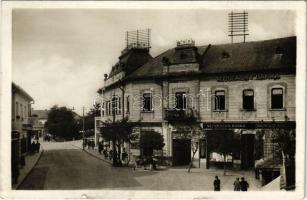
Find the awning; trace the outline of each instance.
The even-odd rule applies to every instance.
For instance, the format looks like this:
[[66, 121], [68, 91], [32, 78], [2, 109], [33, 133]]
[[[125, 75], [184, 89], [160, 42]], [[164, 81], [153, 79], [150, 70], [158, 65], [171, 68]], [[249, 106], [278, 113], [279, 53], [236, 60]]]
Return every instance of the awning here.
[[282, 165], [282, 161], [279, 159], [267, 158], [269, 159], [262, 160], [257, 162], [255, 166], [256, 169], [274, 169], [278, 170], [280, 169]]

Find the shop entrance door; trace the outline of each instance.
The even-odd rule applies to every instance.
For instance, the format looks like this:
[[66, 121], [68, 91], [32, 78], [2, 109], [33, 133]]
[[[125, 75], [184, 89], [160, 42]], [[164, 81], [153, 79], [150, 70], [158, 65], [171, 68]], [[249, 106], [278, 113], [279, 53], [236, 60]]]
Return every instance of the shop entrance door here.
[[241, 137], [241, 169], [245, 170], [249, 169], [254, 168], [255, 159], [254, 158], [254, 144], [255, 138], [254, 134], [242, 134]]
[[191, 140], [189, 139], [173, 139], [173, 166], [187, 165], [190, 163], [191, 159]]

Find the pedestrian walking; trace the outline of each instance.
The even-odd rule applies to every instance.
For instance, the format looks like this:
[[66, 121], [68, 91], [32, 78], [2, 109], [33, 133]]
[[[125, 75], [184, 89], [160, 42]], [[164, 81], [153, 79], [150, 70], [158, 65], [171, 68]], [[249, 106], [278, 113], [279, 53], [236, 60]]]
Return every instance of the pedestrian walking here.
[[126, 162], [128, 155], [125, 148], [123, 148], [122, 159], [123, 163], [127, 164], [126, 163]]
[[105, 160], [106, 159], [108, 158], [108, 152], [106, 148], [104, 148], [103, 152]]
[[135, 171], [138, 166], [137, 159], [138, 158], [134, 157], [133, 170]]
[[40, 144], [38, 140], [36, 143], [36, 152], [38, 153], [40, 150]]
[[109, 160], [112, 160], [113, 158], [113, 150], [110, 150], [109, 153]]
[[99, 142], [98, 148], [99, 154], [101, 154], [103, 147], [103, 146], [102, 142]]
[[220, 191], [220, 180], [217, 175], [216, 177], [215, 175], [215, 179], [213, 183], [214, 187], [214, 191]]
[[87, 140], [83, 139], [83, 144], [82, 142], [83, 150], [85, 150], [86, 145], [86, 141]]
[[235, 182], [234, 183], [234, 191], [240, 191], [241, 185], [240, 187], [240, 182], [239, 178], [236, 178]]
[[242, 177], [240, 183], [240, 187], [241, 191], [248, 191], [249, 186], [248, 182], [243, 178], [245, 177]]
[[31, 148], [31, 152], [32, 154], [35, 153], [36, 149], [36, 145], [34, 141], [32, 141], [31, 146], [30, 150]]

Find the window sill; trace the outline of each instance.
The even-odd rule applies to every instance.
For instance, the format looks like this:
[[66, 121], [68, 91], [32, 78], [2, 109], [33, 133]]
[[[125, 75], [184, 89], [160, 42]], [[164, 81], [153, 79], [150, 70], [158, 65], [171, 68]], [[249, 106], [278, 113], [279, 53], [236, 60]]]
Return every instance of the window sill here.
[[213, 112], [228, 112], [228, 110], [213, 110]]
[[269, 111], [286, 111], [286, 108], [274, 109], [270, 108], [272, 109], [269, 109]]
[[239, 111], [246, 112], [256, 112], [258, 110], [254, 109], [242, 109]]
[[154, 111], [152, 110], [150, 111], [146, 111], [142, 110], [141, 113], [154, 113]]

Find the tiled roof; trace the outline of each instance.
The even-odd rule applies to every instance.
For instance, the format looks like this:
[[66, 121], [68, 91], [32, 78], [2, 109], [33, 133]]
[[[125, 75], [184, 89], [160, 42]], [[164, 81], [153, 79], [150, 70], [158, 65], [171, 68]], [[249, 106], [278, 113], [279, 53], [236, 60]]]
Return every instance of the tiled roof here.
[[36, 115], [39, 117], [37, 118], [43, 119], [47, 119], [48, 118], [48, 114], [49, 110], [32, 110], [31, 113], [32, 115]]
[[287, 37], [289, 38], [284, 38], [262, 41], [242, 43], [233, 44], [217, 45], [212, 45], [206, 54], [203, 58], [203, 64], [201, 70], [205, 73], [217, 73], [238, 72], [251, 71], [266, 70], [295, 69], [296, 65], [296, 37]]
[[29, 100], [30, 101], [34, 101], [34, 99], [22, 88], [13, 82], [12, 83], [12, 93], [16, 93], [15, 92], [19, 93]]
[[[296, 65], [296, 37], [288, 37], [284, 38], [281, 38], [269, 40], [241, 43], [202, 46], [197, 47], [198, 61], [200, 64], [200, 73], [209, 74], [239, 72], [246, 72], [264, 70], [291, 70], [295, 71]], [[171, 62], [178, 59], [175, 48], [168, 50], [154, 58], [133, 72], [128, 78], [151, 77], [157, 77], [162, 75], [163, 71], [163, 57], [167, 58]]]
[[110, 72], [108, 77], [110, 78], [111, 77], [122, 71], [125, 71], [127, 75], [128, 74], [129, 74], [136, 69], [141, 66], [148, 61], [153, 58], [150, 55], [148, 50], [144, 49], [130, 49], [119, 57], [119, 61], [112, 67], [111, 72]]

